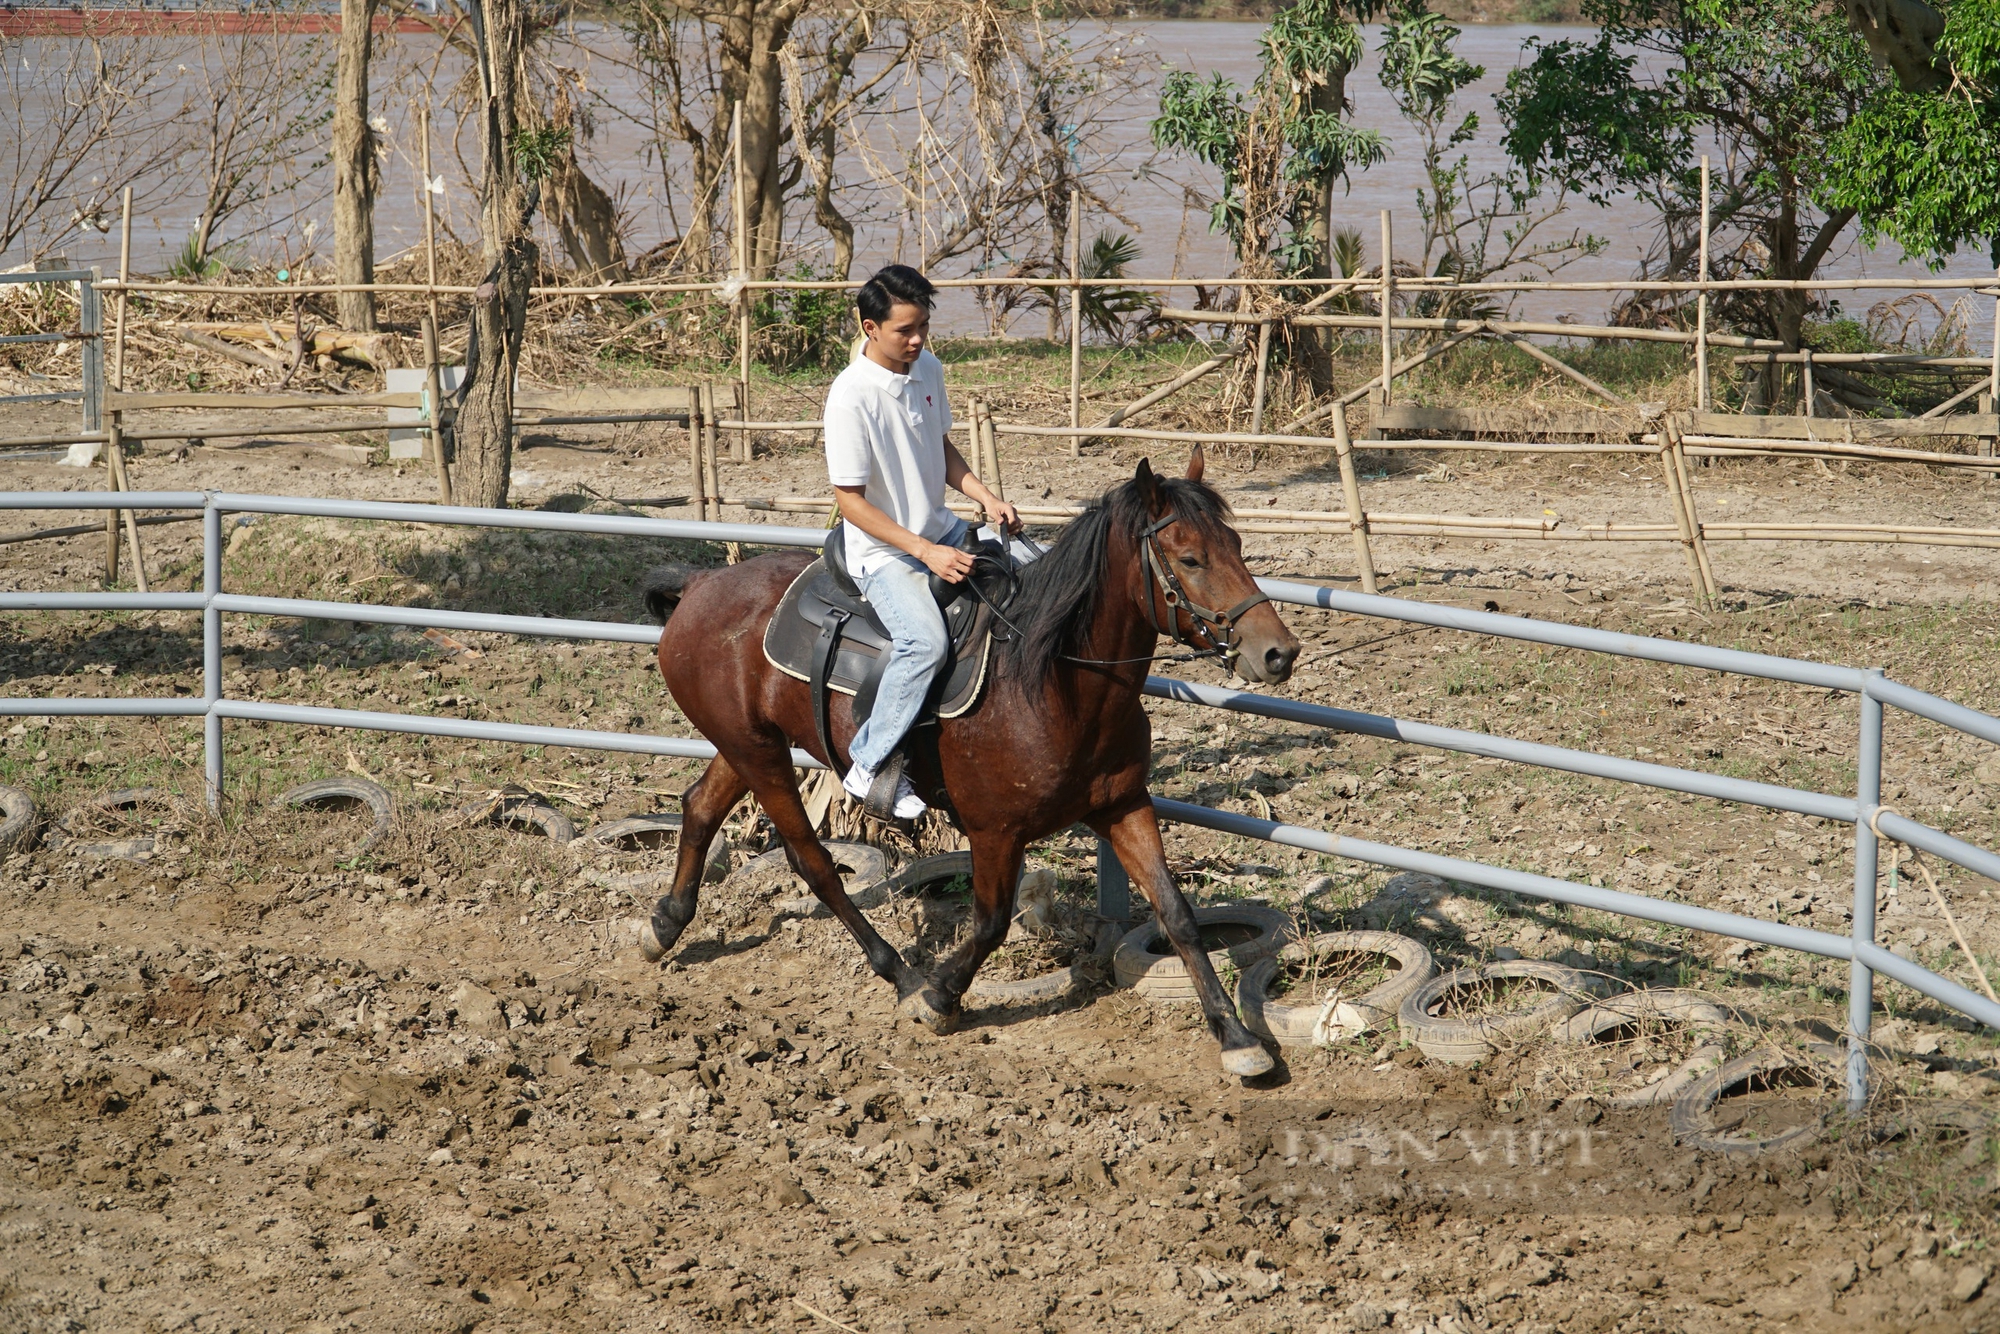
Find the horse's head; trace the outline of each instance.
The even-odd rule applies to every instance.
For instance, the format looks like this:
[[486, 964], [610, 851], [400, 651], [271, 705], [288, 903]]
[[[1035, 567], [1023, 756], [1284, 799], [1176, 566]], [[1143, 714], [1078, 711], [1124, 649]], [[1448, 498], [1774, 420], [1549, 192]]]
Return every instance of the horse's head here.
[[1220, 649], [1233, 670], [1246, 681], [1275, 684], [1288, 680], [1301, 646], [1257, 587], [1242, 558], [1241, 538], [1223, 519], [1227, 512], [1216, 493], [1201, 483], [1205, 457], [1197, 445], [1182, 480], [1160, 478], [1145, 459], [1138, 464], [1133, 483], [1151, 516], [1141, 540], [1141, 598], [1156, 628], [1197, 649]]

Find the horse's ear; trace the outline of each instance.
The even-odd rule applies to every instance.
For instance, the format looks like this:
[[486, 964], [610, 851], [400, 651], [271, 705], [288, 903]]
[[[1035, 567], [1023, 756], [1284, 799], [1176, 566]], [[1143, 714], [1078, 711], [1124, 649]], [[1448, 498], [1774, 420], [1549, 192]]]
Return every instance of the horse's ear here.
[[1135, 471], [1134, 483], [1149, 507], [1157, 507], [1160, 501], [1160, 490], [1157, 478], [1150, 466], [1149, 458], [1142, 458]]
[[1188, 481], [1198, 482], [1202, 480], [1205, 464], [1205, 456], [1201, 445], [1197, 443], [1193, 448], [1186, 469], [1185, 476]]

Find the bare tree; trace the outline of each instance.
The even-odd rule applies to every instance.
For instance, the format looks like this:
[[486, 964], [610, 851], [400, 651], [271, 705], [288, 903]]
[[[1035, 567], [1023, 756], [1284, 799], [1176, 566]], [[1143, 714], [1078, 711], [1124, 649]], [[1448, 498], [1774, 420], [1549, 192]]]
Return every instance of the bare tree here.
[[174, 174], [166, 169], [177, 153], [175, 70], [184, 49], [158, 39], [86, 37], [0, 40], [0, 182], [0, 255], [22, 247], [30, 260], [52, 252], [85, 230], [108, 232], [117, 220], [115, 199], [123, 185], [133, 185], [135, 209], [154, 206], [174, 190]]
[[207, 271], [224, 222], [237, 212], [295, 194], [325, 166], [321, 138], [333, 113], [329, 105], [335, 65], [320, 37], [281, 31], [226, 32], [219, 25], [203, 35], [192, 65], [184, 68], [193, 87], [181, 119], [187, 130], [181, 162], [182, 179], [194, 181], [199, 207], [196, 225], [176, 266], [196, 277]]
[[[369, 118], [370, 85], [369, 74], [377, 0], [342, 0], [335, 100], [332, 123], [334, 187], [335, 278], [340, 284], [368, 284], [374, 282], [374, 204], [380, 181], [376, 137]], [[350, 330], [372, 331], [377, 328], [374, 293], [365, 291], [338, 292], [336, 307], [340, 323]]]
[[[463, 504], [504, 507], [510, 483], [514, 378], [519, 362], [529, 290], [539, 257], [530, 227], [554, 144], [550, 132], [524, 132], [522, 107], [529, 38], [525, 0], [470, 0], [466, 10], [477, 54], [478, 110], [482, 151], [480, 186], [482, 253], [488, 270], [471, 303], [467, 372], [455, 425], [454, 494]], [[523, 179], [523, 163], [533, 168], [534, 180]]]

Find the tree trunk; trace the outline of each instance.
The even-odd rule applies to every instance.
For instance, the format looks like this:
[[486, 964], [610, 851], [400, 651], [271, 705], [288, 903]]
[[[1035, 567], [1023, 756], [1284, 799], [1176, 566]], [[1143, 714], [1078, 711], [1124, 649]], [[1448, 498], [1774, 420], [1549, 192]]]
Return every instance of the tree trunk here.
[[[335, 181], [334, 217], [336, 281], [341, 284], [373, 283], [374, 203], [380, 180], [374, 132], [369, 124], [369, 65], [377, 0], [342, 0], [332, 138]], [[335, 296], [339, 323], [349, 330], [372, 331], [377, 328], [374, 293], [342, 291]]]
[[521, 182], [514, 154], [526, 16], [521, 0], [472, 0], [470, 11], [478, 51], [483, 98], [481, 211], [482, 254], [489, 271], [472, 298], [468, 378], [455, 424], [454, 492], [459, 504], [501, 508], [506, 504], [511, 466], [513, 383], [519, 360], [528, 293], [539, 257], [528, 226], [538, 195]]
[[[1317, 180], [1305, 200], [1311, 216], [1295, 220], [1296, 229], [1311, 241], [1313, 257], [1306, 276], [1321, 279], [1333, 277], [1331, 243], [1335, 177], [1330, 171]], [[1337, 332], [1331, 329], [1293, 331], [1291, 351], [1312, 399], [1333, 392], [1332, 346]], [[1310, 86], [1307, 95], [1309, 108], [1339, 114], [1345, 108], [1344, 83], [1347, 70], [1337, 67], [1327, 70], [1325, 83]], [[1326, 290], [1322, 287], [1315, 287], [1310, 295]]]
[[565, 248], [573, 265], [588, 282], [623, 282], [630, 276], [616, 204], [612, 197], [583, 171], [572, 153], [564, 156], [555, 166], [550, 183], [551, 207]]

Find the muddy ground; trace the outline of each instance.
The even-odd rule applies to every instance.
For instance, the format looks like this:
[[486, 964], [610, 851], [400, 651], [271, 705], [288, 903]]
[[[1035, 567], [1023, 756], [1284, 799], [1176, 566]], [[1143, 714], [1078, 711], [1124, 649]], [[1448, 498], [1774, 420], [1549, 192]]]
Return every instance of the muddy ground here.
[[[975, 1006], [949, 1038], [892, 1025], [888, 994], [834, 923], [778, 912], [772, 892], [725, 880], [665, 967], [644, 965], [629, 932], [668, 853], [594, 851], [462, 821], [457, 811], [508, 781], [541, 790], [584, 827], [673, 804], [696, 770], [668, 760], [229, 723], [230, 804], [219, 822], [199, 809], [199, 727], [185, 721], [23, 719], [0, 731], [0, 775], [59, 817], [98, 791], [150, 783], [180, 795], [150, 819], [161, 848], [143, 864], [35, 848], [0, 865], [0, 1326], [10, 1329], [1167, 1328], [1516, 1330], [1993, 1329], [1992, 1040], [1894, 984], [1878, 985], [1877, 1107], [1780, 1155], [1739, 1160], [1674, 1144], [1664, 1109], [1612, 1105], [1686, 1052], [1670, 1034], [1582, 1052], [1537, 1038], [1470, 1070], [1436, 1064], [1388, 1033], [1299, 1053], [1253, 1088], [1224, 1079], [1193, 1015], [1101, 984], [1043, 1007]], [[1839, 827], [1156, 701], [1156, 791], [1238, 811], [1841, 931], [1851, 904], [1851, 836]], [[1886, 668], [1900, 679], [1991, 710], [1996, 562], [1989, 553], [1858, 547], [1717, 547], [1727, 606], [1694, 607], [1671, 548], [1382, 542], [1377, 557], [1403, 596]], [[1819, 692], [1290, 610], [1309, 651], [1287, 693], [1351, 708], [1836, 791], [1853, 785], [1855, 706]], [[1818, 1073], [1724, 1117], [1815, 1117], [1835, 1105], [1826, 1047], [1845, 1014], [1846, 966], [1477, 892], [1184, 828], [1168, 829], [1177, 872], [1198, 901], [1258, 899], [1315, 926], [1391, 926], [1424, 941], [1446, 967], [1512, 953], [1565, 961], [1613, 985], [1698, 987], [1734, 1008], [1731, 1045], [1782, 1044]], [[231, 618], [227, 691], [277, 699], [669, 733], [684, 731], [642, 649], [459, 635], [470, 654], [407, 631]], [[230, 531], [228, 588], [636, 621], [632, 579], [653, 560], [712, 558], [697, 545], [379, 528], [273, 517]], [[166, 614], [9, 616], [0, 632], [7, 695], [199, 693], [199, 620]], [[1370, 479], [1370, 504], [1387, 510], [1667, 518], [1647, 470], [1453, 459]], [[1696, 489], [1731, 515], [1982, 520], [1999, 491], [1981, 479], [1754, 463], [1703, 470]], [[142, 457], [136, 486], [426, 498], [429, 477], [292, 443]], [[1908, 814], [1992, 846], [1999, 770], [1985, 747], [1900, 716], [1890, 719], [1889, 801]], [[629, 429], [531, 441], [516, 465], [521, 502], [587, 486], [601, 497], [656, 498], [689, 490], [680, 434]], [[1337, 481], [1314, 460], [1219, 456], [1209, 472], [1240, 507], [1336, 508]], [[268, 799], [295, 782], [359, 771], [383, 781], [399, 803], [395, 832], [363, 855], [355, 817], [274, 811]], [[1906, 867], [1883, 887], [1883, 938], [1976, 986], [1928, 892]], [[1136, 454], [1067, 455], [1009, 450], [1010, 494], [1081, 499], [1129, 472]], [[102, 575], [100, 536], [0, 547], [0, 586], [87, 588]], [[1256, 570], [1353, 584], [1345, 539], [1252, 537]], [[815, 457], [782, 441], [723, 474], [730, 495], [817, 493]], [[1957, 872], [1939, 885], [1990, 972], [2000, 932], [1991, 892]], [[1092, 902], [1092, 844], [1072, 835], [1037, 849], [1076, 920]], [[949, 904], [901, 898], [871, 914], [901, 948], [949, 938]], [[156, 583], [186, 589], [200, 573], [196, 527], [145, 530]], [[5, 464], [10, 490], [102, 485], [47, 462]], [[729, 825], [733, 865], [763, 849], [769, 836], [747, 807]]]

